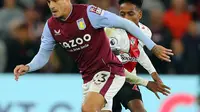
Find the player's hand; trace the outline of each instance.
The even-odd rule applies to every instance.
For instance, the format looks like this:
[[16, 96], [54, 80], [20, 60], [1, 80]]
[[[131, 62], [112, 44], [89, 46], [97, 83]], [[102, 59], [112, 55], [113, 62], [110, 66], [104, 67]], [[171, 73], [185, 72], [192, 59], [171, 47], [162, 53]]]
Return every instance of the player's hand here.
[[16, 66], [14, 70], [15, 80], [18, 81], [19, 77], [19, 76], [23, 75], [29, 71], [29, 66], [25, 65], [19, 65], [17, 66]]
[[171, 49], [168, 49], [164, 47], [159, 45], [155, 45], [152, 50], [152, 53], [161, 60], [168, 61], [166, 62], [171, 62], [170, 56], [173, 56], [174, 55]]
[[154, 81], [158, 83], [163, 83], [157, 72], [153, 72], [151, 75]]
[[163, 95], [168, 96], [170, 94], [170, 90], [169, 92], [170, 88], [163, 84], [154, 82], [153, 81], [149, 81], [147, 85], [147, 88], [154, 93], [155, 93], [155, 94], [159, 100], [160, 98], [158, 94], [158, 92], [162, 93]]

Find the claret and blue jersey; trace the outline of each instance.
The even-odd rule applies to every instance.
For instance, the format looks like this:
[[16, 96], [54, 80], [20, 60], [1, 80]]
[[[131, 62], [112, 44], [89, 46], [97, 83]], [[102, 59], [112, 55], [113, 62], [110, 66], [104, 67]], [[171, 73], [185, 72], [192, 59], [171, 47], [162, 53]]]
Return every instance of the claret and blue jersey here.
[[93, 75], [99, 71], [105, 70], [106, 71], [111, 71], [113, 74], [124, 75], [123, 71], [123, 67], [121, 63], [113, 54], [109, 46], [109, 42], [106, 36], [103, 27], [115, 27], [122, 28], [126, 30], [140, 39], [146, 44], [149, 49], [152, 49], [155, 43], [145, 36], [142, 32], [136, 25], [131, 22], [116, 15], [107, 11], [101, 9], [92, 5], [73, 5], [73, 9], [69, 17], [64, 21], [60, 21], [53, 17], [50, 18], [45, 25], [44, 30], [42, 36], [40, 49], [38, 53], [33, 60], [29, 63], [30, 71], [33, 71], [41, 68], [47, 63], [51, 53], [56, 43], [62, 46], [74, 59], [78, 64], [78, 66], [83, 76], [83, 79], [88, 81], [92, 79]]

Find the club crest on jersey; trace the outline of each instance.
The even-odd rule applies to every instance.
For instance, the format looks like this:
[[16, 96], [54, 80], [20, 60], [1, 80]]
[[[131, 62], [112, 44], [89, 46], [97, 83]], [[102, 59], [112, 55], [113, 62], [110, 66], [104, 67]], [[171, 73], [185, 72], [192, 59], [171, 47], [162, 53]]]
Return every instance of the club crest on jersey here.
[[57, 36], [61, 35], [61, 30], [60, 29], [58, 30], [54, 30], [54, 35]]
[[77, 27], [78, 25], [79, 30], [83, 30], [87, 27], [86, 26], [85, 22], [83, 18], [80, 19], [76, 21], [77, 23]]
[[132, 38], [131, 37], [130, 42], [133, 46], [135, 44], [135, 40], [136, 39]]

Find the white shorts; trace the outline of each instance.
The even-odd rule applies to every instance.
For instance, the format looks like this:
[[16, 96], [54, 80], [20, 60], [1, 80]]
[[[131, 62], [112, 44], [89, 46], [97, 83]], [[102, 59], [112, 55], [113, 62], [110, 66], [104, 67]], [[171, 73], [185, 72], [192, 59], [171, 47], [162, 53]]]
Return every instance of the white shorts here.
[[105, 106], [106, 107], [102, 109], [104, 110], [108, 110], [112, 109], [112, 106], [113, 98], [121, 88], [125, 82], [125, 76], [121, 76], [112, 74], [110, 72], [104, 71], [100, 71], [102, 72], [98, 72], [93, 78], [90, 82], [83, 84], [83, 100], [84, 100], [86, 95], [87, 95], [88, 92], [96, 92], [100, 94], [104, 97], [107, 102]]
[[[103, 109], [101, 110], [107, 110], [112, 112], [113, 100], [113, 99], [108, 102], [107, 103]], [[132, 75], [136, 75], [136, 67], [131, 73]]]

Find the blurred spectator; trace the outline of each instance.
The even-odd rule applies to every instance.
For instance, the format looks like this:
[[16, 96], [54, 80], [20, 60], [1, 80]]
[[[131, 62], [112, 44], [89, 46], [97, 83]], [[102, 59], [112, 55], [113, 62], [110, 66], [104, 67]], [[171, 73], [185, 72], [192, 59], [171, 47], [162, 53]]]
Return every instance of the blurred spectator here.
[[67, 53], [62, 47], [58, 46], [56, 46], [55, 49], [55, 54], [56, 54], [58, 59], [60, 63], [60, 68], [58, 72], [61, 73], [79, 73], [79, 71], [77, 65], [72, 59], [72, 57], [70, 57]]
[[143, 7], [141, 7], [145, 10], [146, 10], [150, 11], [151, 9], [156, 7], [157, 8], [160, 10], [164, 10], [164, 6], [162, 1], [158, 0], [143, 0]]
[[47, 1], [45, 0], [35, 0], [34, 9], [35, 10], [39, 13], [40, 19], [41, 21], [46, 22], [46, 21], [51, 15], [51, 13], [47, 4]]
[[171, 8], [167, 10], [164, 16], [164, 23], [170, 30], [172, 32], [173, 38], [179, 39], [183, 36], [186, 31], [189, 24], [191, 20], [191, 16], [187, 9], [187, 4], [185, 0], [172, 0], [172, 4]]
[[26, 7], [33, 7], [34, 3], [35, 0], [17, 0]]
[[28, 26], [29, 36], [31, 39], [31, 40], [36, 41], [40, 41], [40, 39], [38, 39], [39, 36], [40, 38], [43, 30], [44, 24], [41, 20], [40, 22], [39, 13], [32, 8], [27, 8], [25, 11], [25, 21], [26, 21]]
[[163, 3], [165, 7], [165, 9], [169, 9], [170, 7], [171, 1], [173, 0], [160, 0], [162, 3], [163, 1]]
[[185, 63], [182, 57], [184, 50], [182, 42], [180, 39], [173, 39], [172, 44], [172, 48], [175, 55], [172, 57], [173, 68], [174, 68], [176, 74], [179, 74], [184, 73], [183, 68]]
[[158, 8], [153, 8], [150, 12], [150, 26], [149, 26], [151, 30], [153, 35], [152, 38], [155, 42], [164, 46], [168, 48], [172, 47], [170, 46], [172, 37], [171, 33], [168, 28], [165, 27], [163, 23], [163, 11], [161, 10], [156, 9]]
[[1, 0], [0, 3], [0, 8], [4, 7], [3, 6], [3, 0]]
[[197, 19], [198, 20], [200, 21], [200, 1], [198, 0], [196, 4], [195, 2], [196, 6]]
[[0, 73], [3, 72], [4, 72], [6, 65], [7, 58], [6, 55], [6, 47], [4, 41], [3, 42], [1, 38], [0, 41]]
[[88, 0], [88, 4], [92, 4], [93, 5], [98, 6], [99, 2], [98, 0]]
[[200, 58], [199, 60], [200, 54], [200, 37], [197, 32], [197, 24], [195, 22], [191, 22], [188, 28], [187, 34], [186, 32], [181, 40], [175, 39], [172, 43], [174, 53], [175, 53], [174, 59], [173, 61], [176, 72], [176, 73], [181, 74], [199, 74], [200, 72]]
[[183, 70], [183, 73], [188, 74], [200, 74], [200, 35], [197, 35], [197, 27], [195, 22], [191, 22], [189, 26], [188, 31], [184, 36], [182, 40], [183, 42], [183, 48], [184, 50], [182, 58], [184, 58], [181, 60], [185, 63], [183, 63], [184, 67], [182, 70]]
[[14, 20], [16, 21], [12, 21], [10, 28], [11, 28], [10, 38], [7, 38], [5, 41], [7, 52], [7, 66], [5, 72], [13, 72], [14, 67], [17, 65], [21, 64], [25, 64], [29, 63], [36, 54], [38, 50], [39, 44], [32, 42], [28, 36], [28, 25], [22, 21], [22, 22], [19, 20]]
[[4, 0], [3, 8], [0, 11], [0, 22], [1, 20], [0, 29], [0, 36], [5, 35], [8, 33], [8, 28], [9, 24], [12, 20], [19, 19], [23, 20], [24, 19], [24, 15], [22, 10], [18, 7], [17, 8], [16, 1], [17, 0]]
[[200, 0], [189, 0], [189, 9], [190, 11], [193, 15], [193, 19], [197, 21], [198, 20], [200, 20]]
[[197, 34], [200, 35], [200, 31], [199, 33], [200, 29], [200, 21], [198, 21], [196, 22], [197, 26], [197, 32], [198, 30]]

